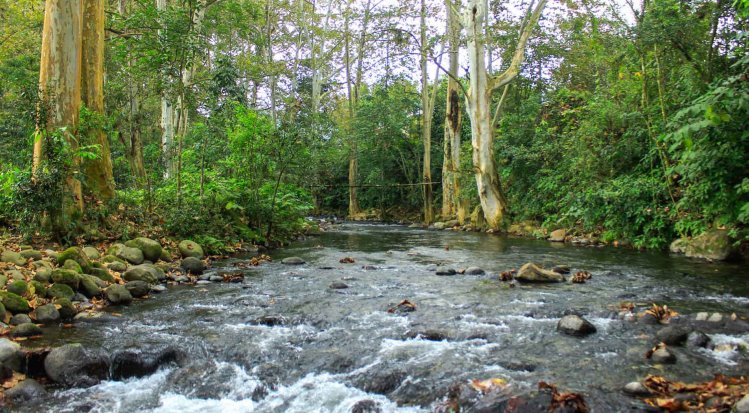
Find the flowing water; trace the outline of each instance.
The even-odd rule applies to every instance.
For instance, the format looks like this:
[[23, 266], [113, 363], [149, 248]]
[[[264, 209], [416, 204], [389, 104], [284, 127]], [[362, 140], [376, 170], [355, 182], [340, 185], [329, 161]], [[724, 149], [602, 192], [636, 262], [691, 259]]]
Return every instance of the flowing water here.
[[[749, 357], [743, 352], [676, 349], [678, 364], [657, 367], [643, 357], [657, 328], [619, 319], [616, 308], [621, 301], [667, 304], [684, 315], [704, 311], [749, 315], [749, 271], [745, 264], [706, 263], [660, 253], [607, 248], [579, 247], [476, 233], [416, 230], [384, 225], [345, 224], [332, 231], [273, 253], [274, 262], [247, 269], [244, 283], [170, 287], [169, 291], [116, 311], [123, 315], [116, 321], [79, 324], [74, 328], [46, 332], [44, 340], [33, 345], [58, 345], [73, 340], [110, 351], [177, 346], [189, 355], [181, 367], [171, 365], [143, 378], [106, 382], [87, 389], [54, 389], [47, 400], [23, 407], [29, 411], [82, 412], [348, 412], [360, 400], [374, 400], [383, 412], [429, 412], [446, 396], [449, 385], [470, 379], [505, 378], [518, 393], [534, 388], [542, 380], [584, 395], [592, 412], [626, 411], [639, 402], [622, 394], [621, 386], [654, 372], [683, 380], [704, 380], [719, 372], [728, 374], [747, 373]], [[514, 288], [498, 281], [496, 273], [532, 261], [547, 265], [562, 264], [594, 274], [587, 284], [519, 285]], [[557, 320], [568, 310], [580, 311], [599, 331], [585, 338], [568, 337], [555, 331]], [[431, 263], [460, 268], [477, 265], [488, 271], [486, 275], [435, 276]], [[716, 343], [747, 343], [746, 333], [711, 334]], [[418, 307], [406, 315], [389, 314], [387, 310], [406, 298]], [[286, 256], [302, 256], [308, 264], [287, 267], [279, 262]], [[235, 259], [213, 265], [233, 269], [244, 260]], [[345, 282], [350, 288], [337, 290], [328, 288], [332, 282]], [[339, 258], [354, 257], [356, 264], [339, 264]]]

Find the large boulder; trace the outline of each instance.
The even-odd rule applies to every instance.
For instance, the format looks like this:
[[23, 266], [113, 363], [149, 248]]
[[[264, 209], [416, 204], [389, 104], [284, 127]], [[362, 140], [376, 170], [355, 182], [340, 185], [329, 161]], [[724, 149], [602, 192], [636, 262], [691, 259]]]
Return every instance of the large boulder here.
[[4, 250], [0, 255], [0, 261], [10, 263], [21, 266], [25, 265], [26, 261], [19, 253], [9, 250]]
[[107, 255], [112, 255], [123, 260], [127, 261], [129, 263], [136, 265], [142, 264], [145, 259], [143, 253], [139, 248], [129, 247], [123, 244], [117, 243], [111, 246], [107, 251]]
[[205, 256], [202, 247], [198, 244], [189, 240], [184, 240], [178, 244], [178, 246], [180, 253], [183, 258], [192, 257], [199, 259], [201, 259]]
[[0, 295], [1, 301], [6, 310], [14, 314], [22, 313], [26, 314], [32, 311], [27, 300], [20, 296], [16, 294], [9, 292], [0, 291]]
[[75, 343], [52, 349], [45, 359], [44, 364], [45, 372], [50, 379], [55, 382], [65, 386], [88, 387], [96, 384], [102, 380], [107, 378], [109, 374], [109, 367], [107, 361], [107, 357], [101, 352], [85, 348], [81, 344]]
[[166, 277], [163, 271], [151, 264], [140, 264], [142, 265], [133, 266], [123, 273], [123, 279], [127, 281], [144, 281], [150, 284], [155, 284]]
[[7, 291], [16, 294], [20, 296], [22, 296], [26, 294], [28, 290], [28, 284], [24, 281], [20, 280], [16, 280], [12, 282], [7, 286]]
[[562, 229], [558, 229], [558, 230], [553, 231], [548, 238], [548, 241], [555, 242], [564, 242], [567, 234], [566, 235], [566, 230]]
[[129, 305], [132, 301], [133, 297], [125, 286], [117, 284], [112, 284], [104, 290], [107, 298], [113, 305]]
[[575, 336], [585, 336], [596, 332], [597, 331], [595, 326], [587, 320], [577, 315], [570, 314], [563, 317], [560, 320], [557, 325], [557, 330], [565, 334]]
[[136, 248], [142, 251], [144, 258], [149, 261], [154, 262], [158, 261], [162, 254], [162, 247], [159, 242], [148, 238], [140, 237], [126, 242], [124, 246]]
[[519, 282], [536, 283], [545, 283], [564, 282], [565, 278], [561, 274], [545, 269], [539, 265], [534, 263], [527, 263], [521, 267], [517, 274], [514, 278]]
[[685, 248], [685, 255], [688, 257], [700, 258], [712, 260], [725, 260], [732, 254], [732, 243], [727, 230], [709, 230], [692, 239]]

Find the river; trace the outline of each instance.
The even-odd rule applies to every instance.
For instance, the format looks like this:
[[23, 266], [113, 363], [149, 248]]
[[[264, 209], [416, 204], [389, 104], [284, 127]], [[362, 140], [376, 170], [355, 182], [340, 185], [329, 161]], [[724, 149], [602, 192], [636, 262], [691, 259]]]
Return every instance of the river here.
[[[745, 263], [708, 263], [661, 253], [611, 248], [581, 247], [477, 233], [420, 230], [388, 225], [346, 224], [273, 253], [273, 262], [246, 269], [244, 283], [170, 287], [167, 292], [113, 311], [119, 313], [115, 321], [83, 323], [45, 333], [45, 339], [32, 345], [59, 345], [72, 340], [113, 353], [125, 349], [180, 348], [188, 355], [182, 367], [169, 366], [144, 377], [118, 381], [106, 381], [86, 389], [54, 389], [48, 399], [22, 407], [28, 411], [81, 412], [349, 412], [358, 401], [372, 400], [382, 412], [428, 412], [444, 399], [451, 384], [472, 379], [504, 378], [518, 394], [535, 387], [542, 380], [583, 394], [592, 412], [628, 411], [640, 402], [621, 393], [622, 385], [652, 373], [688, 381], [710, 379], [714, 373], [736, 374], [749, 371], [747, 352], [676, 349], [677, 364], [657, 367], [643, 356], [652, 345], [655, 327], [620, 319], [617, 308], [622, 301], [665, 304], [687, 317], [701, 311], [749, 315], [749, 271]], [[513, 288], [497, 280], [497, 273], [532, 261], [547, 265], [563, 264], [593, 273], [586, 284], [517, 285]], [[561, 335], [555, 328], [560, 317], [570, 309], [584, 315], [599, 331], [584, 338]], [[461, 268], [477, 265], [488, 272], [484, 275], [436, 276], [432, 264]], [[714, 343], [748, 343], [749, 334], [712, 332]], [[406, 298], [417, 306], [414, 312], [398, 315], [386, 311]], [[240, 268], [245, 260], [237, 258], [214, 264], [213, 270]], [[299, 256], [308, 262], [300, 266], [283, 266], [282, 257]], [[329, 289], [333, 282], [344, 282], [349, 288]], [[338, 263], [343, 256], [355, 259], [353, 264]]]

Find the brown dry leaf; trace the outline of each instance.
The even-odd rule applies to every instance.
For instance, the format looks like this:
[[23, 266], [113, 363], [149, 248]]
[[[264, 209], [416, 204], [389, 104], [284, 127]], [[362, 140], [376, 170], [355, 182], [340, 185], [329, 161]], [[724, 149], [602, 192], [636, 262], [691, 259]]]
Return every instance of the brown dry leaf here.
[[577, 393], [571, 393], [573, 392], [565, 393], [559, 392], [555, 385], [541, 381], [538, 385], [539, 390], [543, 390], [547, 389], [551, 391], [552, 395], [552, 401], [548, 411], [554, 411], [559, 408], [565, 411], [579, 413], [589, 413], [589, 410], [583, 396]]
[[351, 257], [345, 257], [341, 259], [340, 258], [339, 263], [346, 264], [351, 264], [355, 263], [355, 260]]
[[573, 277], [572, 278], [572, 282], [575, 283], [584, 283], [588, 280], [592, 278], [592, 276], [590, 272], [586, 271], [580, 271], [576, 273], [575, 273]]
[[495, 389], [503, 389], [508, 385], [506, 380], [499, 378], [492, 378], [485, 380], [479, 380], [477, 379], [471, 380], [470, 385], [476, 390], [481, 392], [485, 394]]
[[18, 372], [14, 372], [12, 376], [2, 383], [2, 387], [5, 389], [9, 389], [14, 387], [20, 382], [26, 379], [26, 376], [23, 374]]
[[517, 273], [517, 270], [513, 269], [510, 270], [501, 272], [499, 276], [500, 281], [512, 281]]

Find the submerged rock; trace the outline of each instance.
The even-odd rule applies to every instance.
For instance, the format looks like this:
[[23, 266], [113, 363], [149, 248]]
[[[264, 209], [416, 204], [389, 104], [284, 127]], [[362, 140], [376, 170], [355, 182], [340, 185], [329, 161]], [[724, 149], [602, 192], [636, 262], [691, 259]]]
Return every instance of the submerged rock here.
[[564, 282], [565, 278], [561, 274], [548, 270], [542, 268], [541, 266], [534, 263], [527, 263], [521, 267], [517, 274], [513, 277], [519, 282], [536, 283], [545, 283]]
[[710, 337], [706, 334], [700, 331], [694, 331], [689, 333], [686, 340], [687, 347], [694, 348], [712, 348], [712, 341]]
[[436, 270], [435, 274], [439, 276], [451, 276], [456, 274], [456, 270], [452, 268], [444, 267], [438, 267]]
[[656, 334], [656, 339], [664, 344], [677, 346], [685, 343], [690, 332], [690, 330], [684, 327], [676, 326], [670, 326], [660, 329]]
[[29, 323], [18, 324], [11, 332], [11, 337], [29, 337], [42, 335], [43, 333], [40, 327], [35, 324], [28, 322]]
[[575, 336], [585, 336], [596, 332], [597, 330], [595, 326], [587, 320], [580, 316], [571, 314], [563, 317], [560, 320], [557, 325], [557, 330], [565, 334]]
[[36, 400], [47, 395], [47, 392], [42, 385], [37, 382], [36, 380], [28, 378], [18, 383], [15, 387], [9, 389], [4, 392], [6, 398], [15, 403], [33, 400]]
[[342, 282], [334, 282], [330, 284], [328, 288], [331, 289], [346, 289], [350, 287], [346, 284]]
[[30, 323], [32, 322], [32, 319], [26, 314], [15, 314], [17, 315], [13, 315], [9, 321], [10, 326], [17, 326], [21, 324]]
[[627, 394], [634, 396], [647, 396], [651, 395], [651, 391], [640, 382], [636, 381], [631, 382], [624, 386], [623, 391]]
[[351, 409], [351, 413], [381, 413], [382, 411], [379, 403], [373, 400], [369, 399], [364, 399], [366, 400], [361, 400], [357, 402], [353, 405]]
[[673, 364], [677, 362], [676, 356], [672, 353], [666, 348], [659, 348], [653, 352], [651, 356], [651, 360], [655, 363], [666, 364]]
[[45, 359], [44, 364], [45, 371], [47, 375], [52, 381], [66, 386], [89, 387], [96, 384], [102, 380], [108, 378], [109, 372], [109, 367], [106, 356], [100, 352], [85, 348], [81, 344], [75, 343], [52, 349]]
[[183, 351], [173, 347], [168, 347], [154, 351], [142, 351], [128, 350], [120, 352], [113, 356], [111, 370], [113, 379], [120, 380], [135, 377], [142, 377], [152, 374], [163, 366], [170, 364], [182, 365], [188, 356]]
[[469, 275], [481, 275], [485, 274], [485, 271], [482, 269], [478, 267], [472, 266], [474, 267], [470, 267], [465, 270], [464, 274]]

